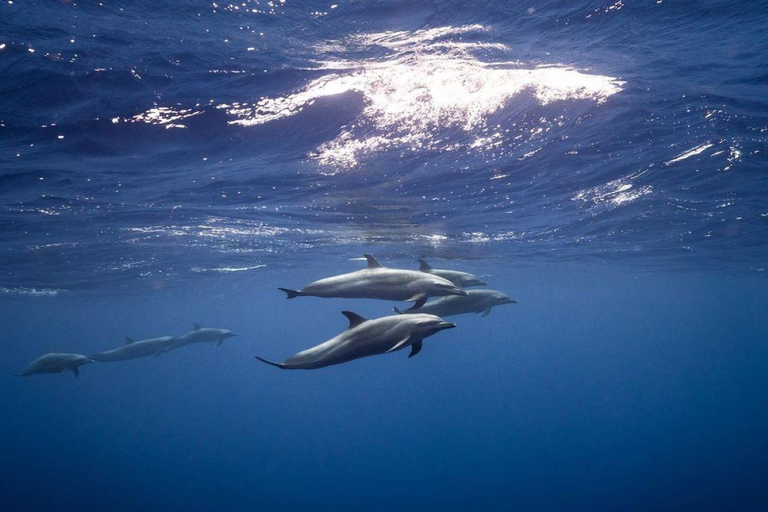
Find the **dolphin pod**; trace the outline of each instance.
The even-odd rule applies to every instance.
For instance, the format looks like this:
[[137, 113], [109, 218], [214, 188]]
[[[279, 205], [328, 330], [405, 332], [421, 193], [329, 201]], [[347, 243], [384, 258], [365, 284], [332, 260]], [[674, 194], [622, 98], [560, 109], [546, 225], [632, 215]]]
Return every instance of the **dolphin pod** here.
[[368, 356], [387, 353], [411, 347], [409, 358], [420, 352], [423, 339], [445, 329], [456, 327], [453, 323], [446, 322], [437, 316], [425, 314], [396, 315], [370, 320], [349, 311], [342, 312], [349, 320], [349, 327], [344, 332], [318, 345], [300, 352], [279, 363], [272, 362], [257, 356], [262, 362], [284, 369], [316, 369], [346, 362]]
[[80, 354], [66, 354], [48, 353], [31, 362], [18, 376], [22, 377], [34, 374], [51, 373], [63, 373], [70, 370], [77, 376], [79, 376], [78, 366], [95, 362], [116, 362], [161, 355], [166, 352], [195, 343], [203, 343], [207, 342], [219, 345], [226, 339], [236, 336], [233, 332], [223, 329], [205, 328], [193, 323], [193, 330], [181, 336], [167, 336], [136, 341], [130, 337], [126, 338], [125, 344], [114, 349], [94, 354], [88, 357]]
[[370, 254], [364, 254], [368, 264], [366, 269], [322, 279], [311, 283], [300, 290], [293, 290], [285, 288], [278, 288], [286, 293], [289, 300], [299, 296], [312, 296], [330, 298], [358, 298], [416, 302], [413, 307], [417, 308], [425, 303], [429, 296], [466, 295], [466, 293], [448, 279], [426, 272], [385, 268]]
[[[365, 357], [398, 351], [410, 347], [409, 359], [422, 351], [423, 340], [443, 330], [457, 327], [454, 323], [444, 321], [442, 317], [471, 313], [481, 313], [484, 318], [494, 307], [518, 302], [502, 292], [487, 289], [465, 290], [461, 288], [487, 285], [475, 275], [462, 271], [432, 268], [425, 260], [419, 258], [420, 268], [416, 271], [383, 267], [371, 254], [364, 254], [368, 268], [315, 281], [300, 290], [280, 288], [290, 300], [301, 295], [334, 298], [359, 298], [415, 302], [412, 307], [404, 311], [394, 308], [397, 314], [370, 320], [350, 311], [341, 311], [349, 319], [349, 327], [343, 332], [324, 342], [297, 353], [282, 362], [274, 362], [255, 356], [262, 362], [283, 369], [316, 369], [339, 364]], [[194, 329], [180, 336], [167, 336], [136, 341], [129, 337], [122, 346], [89, 356], [64, 353], [48, 353], [31, 362], [18, 376], [22, 377], [34, 374], [72, 372], [79, 377], [79, 366], [96, 362], [116, 362], [155, 356], [192, 344], [209, 343], [219, 346], [226, 340], [237, 335], [226, 329], [209, 328], [194, 324]], [[427, 303], [428, 297], [438, 297]]]

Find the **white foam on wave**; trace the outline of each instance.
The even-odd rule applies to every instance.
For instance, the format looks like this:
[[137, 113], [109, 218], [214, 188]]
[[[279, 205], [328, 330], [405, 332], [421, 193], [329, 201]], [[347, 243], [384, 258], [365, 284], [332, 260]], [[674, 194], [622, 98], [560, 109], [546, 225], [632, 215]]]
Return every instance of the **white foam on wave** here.
[[121, 122], [128, 123], [143, 123], [163, 126], [167, 129], [178, 128], [186, 128], [186, 125], [180, 123], [179, 121], [201, 114], [203, 110], [185, 109], [176, 109], [169, 107], [155, 107], [146, 111], [127, 118], [116, 117], [111, 119], [113, 124], [117, 124]]
[[324, 164], [340, 167], [355, 165], [360, 155], [396, 147], [404, 147], [415, 150], [436, 148], [436, 130], [455, 127], [467, 133], [470, 139], [468, 147], [481, 149], [494, 138], [481, 132], [490, 116], [500, 110], [523, 91], [528, 92], [542, 105], [565, 100], [589, 100], [599, 105], [621, 90], [624, 82], [612, 77], [586, 73], [569, 67], [549, 66], [524, 67], [518, 62], [484, 62], [474, 55], [483, 51], [509, 52], [510, 48], [496, 43], [463, 41], [462, 37], [472, 33], [482, 34], [488, 31], [479, 24], [463, 27], [447, 27], [411, 32], [388, 32], [356, 35], [346, 41], [328, 43], [321, 49], [337, 53], [362, 47], [381, 46], [392, 53], [386, 59], [356, 60], [325, 59], [317, 62], [317, 68], [331, 73], [314, 80], [301, 89], [281, 96], [261, 98], [253, 104], [219, 105], [234, 118], [229, 123], [245, 126], [257, 126], [296, 115], [319, 99], [349, 93], [360, 94], [366, 103], [363, 112], [334, 139], [318, 148], [312, 156]]
[[653, 193], [653, 187], [649, 185], [642, 186], [638, 186], [632, 182], [646, 172], [638, 172], [589, 189], [582, 190], [572, 197], [573, 201], [582, 202], [591, 206], [612, 209], [622, 205], [631, 203], [644, 196]]
[[684, 152], [670, 160], [665, 162], [665, 165], [670, 165], [682, 161], [699, 154], [714, 146], [714, 143], [707, 143], [701, 144], [691, 149]]
[[7, 294], [19, 295], [35, 297], [53, 297], [57, 296], [60, 292], [60, 290], [52, 289], [30, 288], [16, 287], [12, 288], [0, 287], [0, 293]]

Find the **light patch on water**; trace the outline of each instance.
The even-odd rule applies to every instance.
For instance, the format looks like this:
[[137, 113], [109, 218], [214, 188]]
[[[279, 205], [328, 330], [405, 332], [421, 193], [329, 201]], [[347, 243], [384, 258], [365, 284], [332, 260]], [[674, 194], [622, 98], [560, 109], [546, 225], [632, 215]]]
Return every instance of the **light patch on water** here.
[[190, 270], [193, 272], [199, 273], [212, 272], [228, 273], [237, 272], [242, 272], [247, 271], [254, 270], [266, 267], [266, 265], [260, 264], [261, 265], [256, 265], [241, 267], [229, 267], [209, 268], [195, 267]]
[[714, 146], [714, 143], [704, 143], [689, 150], [685, 152], [666, 162], [665, 161], [665, 165], [670, 165], [684, 160], [697, 155], [701, 153]]
[[632, 181], [645, 173], [641, 172], [609, 182], [603, 185], [580, 191], [576, 195], [572, 197], [572, 201], [580, 201], [584, 203], [590, 203], [594, 206], [606, 206], [613, 208], [636, 201], [638, 198], [653, 193], [653, 187], [649, 185], [643, 186], [635, 186]]
[[467, 147], [487, 149], [497, 146], [501, 128], [496, 126], [490, 135], [486, 134], [488, 117], [502, 109], [514, 98], [526, 91], [541, 105], [568, 100], [587, 100], [599, 105], [623, 89], [624, 82], [613, 77], [586, 73], [569, 67], [551, 66], [523, 67], [519, 62], [483, 62], [473, 55], [479, 51], [511, 51], [507, 46], [491, 43], [461, 41], [462, 36], [472, 33], [486, 33], [486, 29], [478, 24], [464, 27], [447, 27], [411, 32], [387, 32], [354, 36], [347, 41], [326, 43], [320, 50], [339, 52], [360, 47], [382, 46], [394, 54], [385, 59], [355, 61], [334, 59], [317, 62], [315, 67], [331, 73], [313, 80], [301, 89], [282, 96], [261, 98], [253, 104], [218, 105], [234, 118], [228, 123], [246, 126], [256, 126], [295, 116], [320, 99], [345, 94], [359, 94], [364, 102], [363, 113], [334, 139], [320, 146], [311, 156], [323, 164], [339, 168], [347, 168], [357, 164], [361, 155], [402, 147], [413, 150], [446, 149], [437, 145], [436, 130], [451, 128], [462, 130], [470, 137]]
[[116, 124], [120, 122], [131, 123], [143, 122], [144, 123], [165, 126], [166, 129], [177, 128], [186, 128], [186, 125], [178, 123], [178, 121], [201, 114], [203, 110], [183, 109], [175, 109], [168, 107], [156, 107], [128, 118], [122, 118], [116, 117], [111, 119], [112, 123]]
[[0, 293], [7, 294], [21, 295], [25, 296], [38, 297], [53, 297], [57, 296], [61, 290], [51, 289], [26, 288], [20, 287], [8, 288], [4, 287], [0, 287]]

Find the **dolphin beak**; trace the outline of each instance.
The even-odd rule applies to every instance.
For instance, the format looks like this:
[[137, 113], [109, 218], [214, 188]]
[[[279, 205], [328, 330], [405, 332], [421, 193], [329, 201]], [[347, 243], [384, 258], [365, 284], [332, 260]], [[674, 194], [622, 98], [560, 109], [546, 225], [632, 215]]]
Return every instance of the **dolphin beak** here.
[[510, 298], [508, 298], [505, 303], [512, 304], [517, 304], [518, 302], [517, 300]]
[[450, 293], [451, 295], [466, 296], [468, 295], [468, 292], [465, 291], [460, 289], [455, 289], [457, 290], [452, 290]]
[[454, 328], [456, 327], [456, 323], [446, 322], [441, 322], [438, 326], [438, 330], [442, 330]]
[[487, 286], [487, 283], [483, 281], [477, 280], [474, 284], [474, 285], [479, 286]]

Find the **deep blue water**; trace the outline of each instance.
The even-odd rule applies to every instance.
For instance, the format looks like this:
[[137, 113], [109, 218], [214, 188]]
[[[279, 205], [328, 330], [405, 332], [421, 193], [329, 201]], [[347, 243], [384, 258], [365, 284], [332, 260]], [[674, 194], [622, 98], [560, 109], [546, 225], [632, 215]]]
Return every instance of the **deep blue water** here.
[[[220, 347], [192, 345], [154, 359], [84, 366], [78, 380], [70, 374], [0, 379], [0, 502], [3, 510], [692, 510], [768, 510], [768, 172], [768, 7], [762, 2], [708, 1], [431, 1], [66, 2], [3, 0], [0, 9], [0, 355], [3, 373], [15, 373], [47, 350], [88, 354], [121, 345], [123, 339], [183, 334], [194, 322], [239, 333]], [[372, 317], [390, 314], [393, 302], [305, 298], [287, 302], [276, 287], [297, 288], [315, 279], [360, 268], [363, 251], [394, 267], [414, 268], [423, 256], [436, 266], [471, 271], [520, 302], [480, 315], [453, 317], [459, 327], [428, 339], [417, 358], [399, 352], [311, 372], [285, 372], [260, 364], [253, 355], [279, 360], [344, 330], [343, 308]]]

